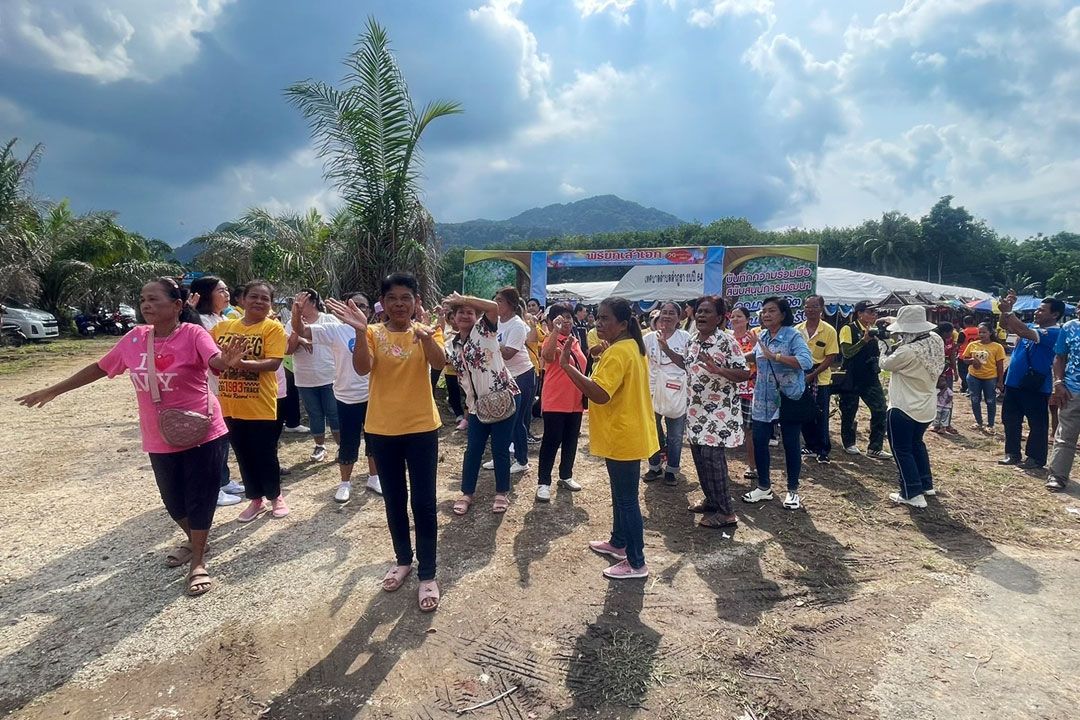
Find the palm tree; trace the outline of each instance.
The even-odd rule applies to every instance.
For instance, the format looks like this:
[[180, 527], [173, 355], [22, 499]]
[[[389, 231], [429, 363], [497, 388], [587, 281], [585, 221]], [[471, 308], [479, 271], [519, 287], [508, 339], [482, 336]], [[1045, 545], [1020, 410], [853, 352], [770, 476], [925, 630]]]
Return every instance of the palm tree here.
[[371, 18], [355, 50], [344, 61], [347, 71], [342, 89], [309, 78], [286, 89], [286, 96], [306, 118], [320, 154], [325, 160], [324, 177], [336, 187], [345, 202], [344, 213], [336, 217], [332, 226], [333, 243], [342, 250], [337, 256], [340, 282], [345, 289], [374, 291], [382, 277], [395, 270], [409, 270], [418, 276], [426, 298], [433, 301], [438, 291], [437, 247], [433, 219], [419, 200], [419, 141], [433, 120], [462, 112], [460, 103], [435, 100], [416, 112], [405, 81], [392, 52], [386, 30]]
[[37, 144], [24, 159], [17, 158], [13, 151], [18, 139], [10, 139], [0, 151], [0, 296], [26, 302], [37, 297], [40, 287], [37, 271], [41, 260], [38, 250], [41, 226], [41, 218], [38, 205], [33, 198], [30, 191], [32, 176], [43, 153], [43, 145]]

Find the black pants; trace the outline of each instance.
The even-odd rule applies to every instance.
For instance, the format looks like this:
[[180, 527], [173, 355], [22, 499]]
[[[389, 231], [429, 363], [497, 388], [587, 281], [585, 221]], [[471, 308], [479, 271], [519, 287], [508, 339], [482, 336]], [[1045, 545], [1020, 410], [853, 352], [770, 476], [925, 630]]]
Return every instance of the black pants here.
[[229, 429], [229, 439], [235, 455], [245, 487], [245, 496], [253, 500], [263, 498], [273, 500], [280, 496], [280, 468], [277, 452], [277, 444], [282, 425], [276, 420], [246, 420], [226, 417], [225, 421]]
[[[357, 462], [359, 455], [359, 448], [363, 435], [368, 405], [367, 401], [356, 403], [346, 403], [336, 400], [340, 427], [340, 441], [338, 446], [337, 459], [337, 464], [351, 465]], [[365, 447], [365, 455], [370, 456], [370, 447]]]
[[436, 480], [438, 456], [438, 431], [393, 436], [365, 433], [379, 471], [387, 521], [398, 565], [411, 565], [413, 560], [413, 548], [407, 507], [411, 504], [416, 533], [416, 552], [419, 581], [431, 580], [435, 577], [437, 540]]
[[196, 531], [209, 530], [215, 513], [222, 467], [228, 447], [227, 435], [198, 446], [174, 453], [150, 453], [149, 457], [161, 498], [170, 517], [177, 522], [187, 520], [189, 528]]
[[1023, 420], [1027, 420], [1029, 427], [1028, 437], [1025, 450], [1027, 458], [1042, 466], [1046, 465], [1048, 453], [1049, 396], [1039, 393], [1012, 387], [1006, 387], [1002, 407], [1002, 421], [1005, 437], [1005, 455], [1021, 459], [1021, 440]]
[[462, 399], [461, 387], [459, 383], [458, 376], [449, 374], [445, 375], [446, 381], [447, 397], [449, 406], [456, 418], [461, 418], [465, 416], [465, 412]]
[[844, 448], [855, 446], [857, 425], [856, 418], [860, 399], [866, 404], [871, 413], [868, 451], [883, 450], [886, 433], [886, 413], [888, 408], [883, 390], [877, 377], [852, 391], [845, 391], [841, 393], [839, 402], [841, 414], [841, 437]]
[[298, 390], [295, 384], [294, 373], [286, 368], [285, 372], [287, 389], [287, 394], [285, 398], [279, 399], [279, 414], [282, 418], [286, 427], [293, 428], [301, 424], [301, 420], [300, 399]]
[[581, 428], [583, 412], [551, 412], [543, 412], [543, 434], [539, 452], [538, 481], [540, 485], [551, 485], [551, 475], [557, 453], [561, 450], [559, 469], [559, 478], [564, 480], [573, 478], [574, 465]]

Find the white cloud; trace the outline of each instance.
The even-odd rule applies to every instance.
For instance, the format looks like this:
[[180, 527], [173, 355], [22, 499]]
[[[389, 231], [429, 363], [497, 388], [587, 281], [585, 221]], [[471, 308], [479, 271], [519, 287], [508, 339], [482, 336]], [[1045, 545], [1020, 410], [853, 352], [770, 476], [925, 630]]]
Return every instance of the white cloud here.
[[812, 31], [820, 35], [831, 35], [835, 33], [837, 28], [836, 22], [827, 9], [822, 9], [818, 15], [810, 22], [809, 27]]
[[572, 184], [565, 181], [559, 185], [559, 192], [563, 195], [569, 197], [576, 197], [584, 195], [586, 192], [584, 188]]
[[488, 28], [495, 36], [513, 43], [519, 59], [518, 80], [520, 94], [523, 99], [528, 99], [539, 93], [543, 93], [551, 77], [551, 59], [539, 52], [537, 39], [526, 23], [517, 16], [523, 0], [489, 0], [485, 5], [470, 11], [470, 17], [476, 22]]
[[65, 72], [86, 76], [105, 83], [128, 79], [151, 82], [175, 72], [195, 59], [200, 51], [197, 34], [212, 30], [221, 12], [232, 0], [110, 0], [107, 6], [93, 0], [5, 0], [0, 13], [0, 58], [15, 63], [39, 64]]
[[628, 10], [634, 5], [636, 0], [574, 0], [575, 5], [583, 18], [606, 12], [610, 14], [618, 23], [625, 24], [629, 22]]
[[775, 23], [774, 0], [710, 0], [707, 6], [695, 8], [690, 12], [688, 19], [691, 24], [705, 28], [716, 24], [723, 18], [730, 16], [737, 17], [749, 15], [759, 15], [769, 28]]

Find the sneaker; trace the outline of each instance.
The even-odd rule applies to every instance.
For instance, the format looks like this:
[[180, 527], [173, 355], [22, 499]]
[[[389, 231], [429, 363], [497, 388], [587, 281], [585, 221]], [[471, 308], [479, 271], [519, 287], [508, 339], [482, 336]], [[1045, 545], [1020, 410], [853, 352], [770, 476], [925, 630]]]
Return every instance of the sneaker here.
[[599, 554], [608, 556], [617, 560], [626, 560], [625, 548], [618, 548], [605, 541], [590, 541], [588, 545], [591, 550]]
[[743, 479], [756, 481], [758, 479], [758, 475], [756, 469], [747, 469], [743, 474]]
[[482, 468], [486, 470], [494, 470], [494, 460], [490, 460], [483, 463]]
[[558, 479], [558, 486], [573, 492], [581, 491], [584, 487], [572, 478], [562, 479]]
[[893, 493], [888, 496], [893, 502], [906, 505], [917, 508], [926, 508], [927, 504], [923, 494], [921, 494], [909, 499], [904, 498], [898, 493]]
[[829, 464], [831, 461], [829, 455], [819, 455], [817, 458], [817, 462], [821, 464]]
[[742, 496], [742, 501], [749, 503], [755, 503], [763, 501], [770, 501], [774, 497], [771, 489], [756, 488]]
[[936, 489], [930, 488], [932, 489], [924, 490], [922, 494], [925, 496], [932, 497], [937, 496], [937, 493], [938, 494]]
[[887, 451], [882, 449], [878, 450], [871, 450], [867, 452], [867, 457], [874, 459], [878, 459], [883, 460], [892, 459], [893, 455]]
[[226, 494], [243, 496], [245, 494], [246, 490], [243, 484], [231, 481], [221, 488]]
[[527, 464], [521, 464], [514, 460], [510, 468], [510, 474], [520, 474], [525, 472], [529, 469]]
[[265, 511], [264, 502], [261, 499], [257, 500], [253, 500], [249, 503], [248, 507], [243, 510], [237, 518], [239, 522], [245, 523], [253, 521], [258, 515]]
[[370, 475], [366, 483], [366, 488], [381, 496], [383, 495], [383, 493], [379, 476], [377, 475]]
[[271, 504], [272, 514], [274, 518], [284, 518], [291, 512], [281, 495], [273, 500]]
[[531, 435], [527, 436], [527, 444], [532, 445], [540, 444], [543, 440], [541, 438]]
[[334, 500], [339, 503], [345, 503], [350, 500], [352, 483], [348, 481], [344, 482], [340, 482], [334, 496]]
[[797, 510], [801, 508], [801, 499], [798, 493], [794, 493], [789, 491], [786, 495], [782, 505], [787, 509], [792, 510]]
[[320, 445], [316, 445], [310, 457], [311, 461], [316, 462], [321, 462], [325, 460], [326, 454], [326, 450], [324, 446]]
[[664, 474], [660, 468], [655, 468], [650, 467], [647, 471], [642, 477], [643, 482], [652, 482], [662, 478]]
[[536, 499], [541, 502], [550, 502], [551, 490], [550, 485], [541, 484], [537, 486], [536, 495]]
[[468, 420], [465, 418], [461, 418], [457, 423], [456, 430], [460, 431], [464, 431], [468, 429]]
[[862, 453], [857, 446], [848, 446], [844, 448], [845, 452], [850, 455], [861, 455]]
[[634, 568], [629, 565], [628, 561], [624, 560], [603, 570], [603, 575], [611, 579], [636, 579], [648, 577], [649, 572], [646, 564], [639, 568]]
[[811, 456], [816, 455], [816, 452], [804, 446], [801, 450], [801, 456]]
[[219, 507], [229, 506], [239, 504], [243, 498], [237, 495], [229, 494], [223, 488], [220, 489], [216, 504]]
[[306, 426], [302, 425], [298, 425], [294, 427], [284, 427], [282, 432], [289, 433], [306, 433], [310, 432], [310, 428]]
[[1062, 480], [1051, 475], [1047, 480], [1045, 487], [1050, 490], [1055, 491], [1061, 490], [1065, 489], [1065, 481]]
[[1018, 464], [1020, 465], [1016, 466], [1023, 470], [1041, 470], [1045, 468], [1045, 464], [1040, 464], [1036, 461], [1030, 458], [1029, 458]]
[[1021, 460], [1016, 457], [1007, 455], [1002, 459], [998, 461], [997, 460], [997, 464], [1003, 466], [1010, 466], [1017, 465], [1021, 464]]
[[675, 486], [678, 482], [678, 478], [677, 471], [673, 472], [670, 470], [664, 473], [663, 481], [666, 486]]
[[775, 438], [771, 438], [768, 442], [769, 447], [778, 447], [780, 443], [779, 439]]

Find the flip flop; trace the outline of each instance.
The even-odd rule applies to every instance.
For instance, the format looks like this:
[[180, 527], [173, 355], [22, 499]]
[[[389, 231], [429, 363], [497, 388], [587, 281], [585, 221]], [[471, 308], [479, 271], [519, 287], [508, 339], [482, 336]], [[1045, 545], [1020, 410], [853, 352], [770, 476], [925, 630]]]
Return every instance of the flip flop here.
[[173, 568], [187, 564], [191, 559], [193, 552], [189, 541], [184, 541], [175, 547], [170, 549], [165, 558], [165, 566]]
[[725, 522], [719, 522], [709, 515], [701, 519], [697, 524], [702, 527], [713, 529], [722, 529], [735, 528], [739, 525], [737, 520]]
[[456, 501], [453, 506], [453, 512], [455, 515], [462, 516], [466, 515], [470, 508], [472, 503], [472, 497], [470, 496], [464, 495]]
[[390, 569], [384, 577], [382, 584], [382, 589], [387, 592], [394, 592], [400, 588], [412, 571], [412, 565], [407, 566], [395, 566]]
[[187, 595], [193, 597], [204, 594], [210, 590], [212, 586], [212, 581], [209, 574], [205, 569], [201, 569], [189, 574], [188, 579]]
[[[418, 604], [421, 611], [427, 613], [435, 611], [438, 607], [441, 597], [439, 589], [435, 580], [421, 582], [419, 587], [418, 598]], [[425, 607], [425, 601], [429, 601], [427, 605]]]
[[706, 502], [701, 502], [687, 507], [687, 511], [695, 514], [712, 513], [716, 512], [716, 508], [709, 506]]
[[504, 494], [496, 494], [493, 503], [492, 512], [496, 514], [502, 514], [506, 512], [510, 505], [509, 498]]

